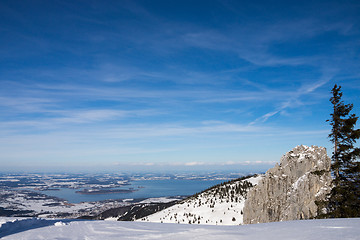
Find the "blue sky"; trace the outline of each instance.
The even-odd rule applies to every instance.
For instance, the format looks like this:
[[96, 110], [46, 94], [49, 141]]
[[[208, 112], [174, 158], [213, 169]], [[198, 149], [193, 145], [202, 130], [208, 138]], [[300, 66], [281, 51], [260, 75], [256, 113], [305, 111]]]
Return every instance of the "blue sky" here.
[[4, 170], [83, 169], [88, 168], [118, 171], [132, 169], [230, 169], [235, 171], [244, 167], [265, 168], [277, 162], [284, 153], [301, 144], [325, 146], [331, 155], [331, 146], [327, 138], [330, 128], [327, 122], [331, 110], [330, 91], [335, 83], [341, 85], [344, 93], [343, 101], [354, 103], [356, 114], [360, 115], [360, 1], [233, 1], [2, 1], [0, 3], [0, 164]]

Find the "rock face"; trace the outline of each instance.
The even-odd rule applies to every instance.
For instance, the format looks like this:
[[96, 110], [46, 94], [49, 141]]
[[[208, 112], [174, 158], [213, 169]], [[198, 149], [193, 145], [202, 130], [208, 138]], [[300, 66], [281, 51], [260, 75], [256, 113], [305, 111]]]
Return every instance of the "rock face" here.
[[315, 146], [309, 147], [301, 145], [296, 147], [282, 157], [280, 163], [267, 171], [264, 178], [259, 182], [257, 186], [251, 189], [245, 202], [244, 211], [244, 223], [247, 224], [291, 220], [308, 219], [317, 216], [317, 206], [314, 201], [324, 199], [326, 194], [331, 190], [331, 174], [330, 172], [331, 160], [327, 155], [325, 148]]

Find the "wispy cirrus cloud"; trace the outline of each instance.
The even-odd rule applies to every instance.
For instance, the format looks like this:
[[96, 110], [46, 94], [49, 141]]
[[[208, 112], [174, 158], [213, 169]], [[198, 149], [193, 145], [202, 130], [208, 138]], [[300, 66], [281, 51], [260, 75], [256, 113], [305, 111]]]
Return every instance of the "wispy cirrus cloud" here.
[[3, 156], [0, 160], [15, 159], [21, 162], [54, 159], [59, 162], [63, 159], [90, 161], [137, 162], [142, 163], [178, 162], [189, 167], [205, 167], [212, 162], [225, 163], [251, 162], [272, 160], [298, 143], [326, 145], [327, 127], [323, 122], [326, 117], [329, 91], [337, 80], [349, 90], [345, 95], [351, 100], [358, 101], [359, 32], [358, 23], [359, 4], [351, 1], [345, 4], [337, 2], [287, 3], [260, 3], [230, 1], [224, 2], [213, 1], [201, 6], [185, 2], [160, 5], [156, 2], [132, 1], [108, 4], [98, 1], [93, 1], [85, 6], [78, 2], [32, 3], [0, 2], [0, 12], [4, 19], [0, 27], [4, 34], [0, 36], [0, 150]]
[[233, 52], [237, 53], [239, 57], [259, 66], [270, 66], [283, 65], [287, 66], [310, 65], [319, 66], [319, 60], [327, 56], [316, 55], [310, 56], [301, 55], [295, 56], [282, 56], [274, 53], [271, 51], [273, 44], [282, 44], [286, 46], [285, 44], [300, 41], [307, 40], [329, 32], [335, 31], [341, 34], [346, 34], [346, 29], [351, 29], [352, 22], [336, 22], [332, 24], [325, 24], [319, 19], [300, 19], [300, 20], [289, 22], [280, 22], [268, 24], [263, 24], [260, 26], [233, 26], [229, 31], [209, 30], [201, 30], [191, 33], [185, 33], [183, 37], [185, 43], [189, 45], [212, 50]]
[[251, 123], [249, 124], [255, 124], [259, 122], [265, 122], [270, 118], [279, 113], [280, 113], [288, 108], [293, 108], [299, 105], [303, 104], [300, 99], [304, 96], [310, 94], [326, 84], [331, 81], [331, 80], [334, 76], [337, 70], [333, 69], [329, 72], [328, 72], [321, 77], [318, 81], [308, 84], [306, 84], [302, 86], [297, 90], [292, 93], [290, 98], [281, 103], [279, 107], [274, 110], [263, 115], [256, 119]]

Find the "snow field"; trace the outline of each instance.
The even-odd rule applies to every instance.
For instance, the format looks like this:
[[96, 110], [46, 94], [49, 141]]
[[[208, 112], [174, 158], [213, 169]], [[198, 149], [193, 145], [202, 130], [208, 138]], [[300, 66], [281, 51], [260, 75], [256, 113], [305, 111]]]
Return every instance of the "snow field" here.
[[[13, 222], [13, 232], [9, 231], [3, 236], [3, 240], [36, 240], [40, 239], [55, 240], [78, 240], [82, 239], [93, 240], [112, 240], [119, 239], [123, 240], [138, 239], [146, 240], [149, 239], [165, 239], [180, 240], [184, 239], [210, 240], [227, 239], [250, 240], [258, 239], [277, 240], [336, 240], [340, 239], [345, 240], [354, 240], [359, 239], [360, 233], [360, 218], [352, 219], [303, 220], [283, 222], [260, 224], [237, 226], [220, 226], [198, 225], [168, 224], [137, 222], [82, 221], [61, 220], [39, 219], [30, 220], [27, 224], [23, 221]], [[0, 227], [0, 233], [3, 233], [3, 227]], [[0, 217], [0, 222], [4, 221]], [[6, 221], [11, 221], [8, 217]]]
[[167, 223], [192, 224], [224, 225], [239, 225], [243, 224], [243, 209], [247, 192], [250, 188], [258, 183], [262, 177], [261, 175], [249, 178], [245, 180], [233, 181], [229, 183], [218, 186], [205, 191], [194, 197], [189, 198], [176, 205], [141, 219], [137, 221]]

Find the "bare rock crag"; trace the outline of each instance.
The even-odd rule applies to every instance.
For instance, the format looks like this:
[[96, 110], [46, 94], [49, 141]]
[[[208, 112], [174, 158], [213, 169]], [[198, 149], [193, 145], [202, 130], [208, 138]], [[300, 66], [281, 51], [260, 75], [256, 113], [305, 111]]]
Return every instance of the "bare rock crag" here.
[[272, 222], [277, 221], [296, 220], [314, 218], [317, 214], [317, 206], [314, 201], [324, 199], [326, 195], [331, 189], [331, 174], [330, 172], [331, 160], [327, 155], [325, 148], [314, 146], [310, 147], [301, 145], [296, 147], [281, 158], [280, 163], [267, 171], [264, 178], [255, 187], [251, 189], [245, 202], [244, 211], [244, 224]]

